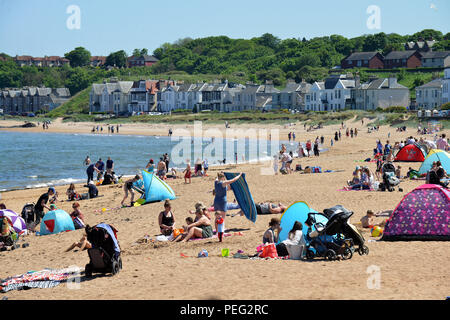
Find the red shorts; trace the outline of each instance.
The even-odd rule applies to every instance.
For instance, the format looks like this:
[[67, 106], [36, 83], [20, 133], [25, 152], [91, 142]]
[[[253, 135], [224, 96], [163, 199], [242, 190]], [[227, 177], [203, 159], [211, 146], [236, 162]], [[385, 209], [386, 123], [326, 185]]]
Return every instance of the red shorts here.
[[186, 172], [184, 177], [186, 178], [190, 178], [191, 176], [191, 171], [188, 171]]

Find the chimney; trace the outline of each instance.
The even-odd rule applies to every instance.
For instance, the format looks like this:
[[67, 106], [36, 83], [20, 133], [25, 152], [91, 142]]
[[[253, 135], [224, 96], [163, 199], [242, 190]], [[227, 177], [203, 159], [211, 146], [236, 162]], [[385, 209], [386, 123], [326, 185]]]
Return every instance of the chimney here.
[[391, 88], [395, 85], [397, 84], [397, 78], [395, 76], [391, 75], [390, 77], [389, 75], [388, 82], [389, 88]]

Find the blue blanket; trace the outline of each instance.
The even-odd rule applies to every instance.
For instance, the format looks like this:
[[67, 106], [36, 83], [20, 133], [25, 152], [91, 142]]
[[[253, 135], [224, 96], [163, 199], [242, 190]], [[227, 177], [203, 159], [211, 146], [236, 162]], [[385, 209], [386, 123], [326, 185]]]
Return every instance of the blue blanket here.
[[[243, 174], [238, 180], [231, 184], [231, 187], [234, 193], [236, 199], [241, 209], [245, 215], [250, 221], [255, 222], [257, 217], [257, 212], [256, 207], [245, 178], [245, 174]], [[227, 180], [232, 179], [240, 174], [237, 173], [230, 173], [224, 172], [225, 176]]]

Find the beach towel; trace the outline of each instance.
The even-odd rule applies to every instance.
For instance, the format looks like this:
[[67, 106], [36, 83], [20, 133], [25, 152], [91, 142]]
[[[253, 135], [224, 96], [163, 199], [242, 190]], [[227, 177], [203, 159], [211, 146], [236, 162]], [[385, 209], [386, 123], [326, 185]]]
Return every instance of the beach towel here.
[[7, 292], [13, 290], [19, 290], [33, 288], [51, 288], [57, 286], [62, 282], [66, 281], [74, 275], [79, 274], [79, 269], [75, 268], [68, 268], [64, 269], [46, 269], [39, 271], [31, 271], [24, 274], [20, 275], [13, 276], [0, 281], [0, 292]]
[[[245, 178], [245, 174], [243, 174], [238, 180], [231, 184], [231, 187], [234, 193], [236, 199], [241, 209], [245, 215], [250, 221], [255, 222], [257, 217], [257, 212], [256, 207]], [[232, 173], [224, 172], [226, 179], [230, 180], [239, 175], [237, 173]]]

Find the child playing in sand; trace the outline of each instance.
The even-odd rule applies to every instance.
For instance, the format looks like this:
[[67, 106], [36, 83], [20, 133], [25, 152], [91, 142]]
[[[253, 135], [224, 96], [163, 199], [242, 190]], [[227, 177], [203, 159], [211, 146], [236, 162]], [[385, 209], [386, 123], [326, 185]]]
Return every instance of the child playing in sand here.
[[373, 228], [374, 226], [374, 212], [371, 210], [367, 210], [366, 216], [362, 217], [361, 220], [360, 219], [363, 228]]
[[385, 227], [386, 221], [384, 221], [378, 224], [375, 224], [374, 217], [379, 216], [385, 216], [385, 214], [390, 212], [391, 213], [390, 211], [380, 212], [376, 214], [371, 210], [367, 210], [366, 216], [365, 216], [360, 220], [363, 228], [372, 228], [375, 226]]
[[218, 212], [215, 213], [215, 214], [217, 229], [217, 233], [219, 241], [220, 242], [222, 242], [224, 231], [224, 220], [220, 213]]
[[185, 183], [187, 183], [187, 178], [189, 181], [189, 185], [191, 182], [191, 170], [190, 161], [187, 161], [186, 169], [182, 172], [186, 174], [184, 175]]
[[187, 236], [188, 232], [187, 230], [189, 229], [186, 227], [194, 223], [194, 221], [192, 217], [187, 217], [185, 220], [186, 224], [187, 225], [183, 226], [183, 230], [185, 230], [185, 232], [180, 234], [176, 237], [171, 240], [174, 242], [178, 242], [182, 240]]

